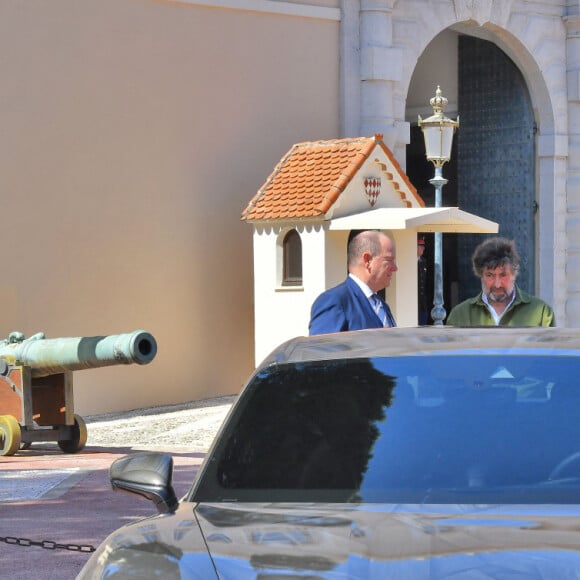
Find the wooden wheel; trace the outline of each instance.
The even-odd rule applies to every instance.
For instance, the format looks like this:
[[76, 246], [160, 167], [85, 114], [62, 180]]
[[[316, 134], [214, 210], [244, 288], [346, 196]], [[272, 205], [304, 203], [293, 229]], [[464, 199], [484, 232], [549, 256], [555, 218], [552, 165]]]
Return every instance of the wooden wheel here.
[[4, 456], [13, 455], [19, 450], [21, 442], [21, 429], [17, 420], [12, 415], [4, 415], [0, 417], [0, 455]]
[[74, 416], [75, 424], [71, 428], [71, 438], [60, 440], [57, 442], [60, 449], [66, 453], [76, 453], [84, 448], [87, 440], [87, 429], [86, 424], [83, 418], [75, 414]]

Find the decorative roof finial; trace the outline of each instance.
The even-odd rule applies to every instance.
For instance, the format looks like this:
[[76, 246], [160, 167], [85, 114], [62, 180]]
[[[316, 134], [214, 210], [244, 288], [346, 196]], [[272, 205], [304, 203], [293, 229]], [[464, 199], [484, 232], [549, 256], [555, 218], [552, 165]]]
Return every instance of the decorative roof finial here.
[[430, 99], [430, 103], [434, 110], [435, 115], [442, 114], [448, 103], [448, 99], [442, 96], [442, 92], [438, 84], [435, 97]]

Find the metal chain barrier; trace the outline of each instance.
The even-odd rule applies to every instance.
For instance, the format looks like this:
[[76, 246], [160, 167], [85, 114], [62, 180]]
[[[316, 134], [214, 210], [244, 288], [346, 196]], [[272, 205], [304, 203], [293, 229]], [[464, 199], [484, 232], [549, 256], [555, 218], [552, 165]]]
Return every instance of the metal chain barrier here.
[[63, 544], [48, 540], [38, 541], [23, 538], [9, 537], [0, 537], [0, 542], [3, 542], [7, 544], [16, 545], [26, 547], [39, 547], [50, 550], [60, 549], [85, 553], [90, 553], [95, 551], [95, 547], [88, 545]]

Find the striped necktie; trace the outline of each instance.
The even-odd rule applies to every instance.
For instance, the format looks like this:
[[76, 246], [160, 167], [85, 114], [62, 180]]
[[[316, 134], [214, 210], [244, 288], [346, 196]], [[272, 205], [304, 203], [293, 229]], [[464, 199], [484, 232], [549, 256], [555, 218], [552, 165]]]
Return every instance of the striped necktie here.
[[373, 308], [375, 312], [381, 321], [384, 327], [395, 327], [396, 324], [388, 306], [380, 297], [378, 294], [374, 293], [371, 297]]

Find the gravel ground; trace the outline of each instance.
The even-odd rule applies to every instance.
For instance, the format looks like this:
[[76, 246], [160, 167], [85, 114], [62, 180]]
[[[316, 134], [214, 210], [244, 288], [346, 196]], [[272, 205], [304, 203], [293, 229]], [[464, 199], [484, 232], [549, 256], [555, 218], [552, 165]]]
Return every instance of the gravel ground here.
[[129, 447], [137, 449], [144, 449], [202, 451], [207, 451], [232, 404], [237, 396], [227, 396], [177, 405], [141, 409], [120, 413], [114, 413], [84, 417], [88, 432], [87, 446], [110, 447]]

